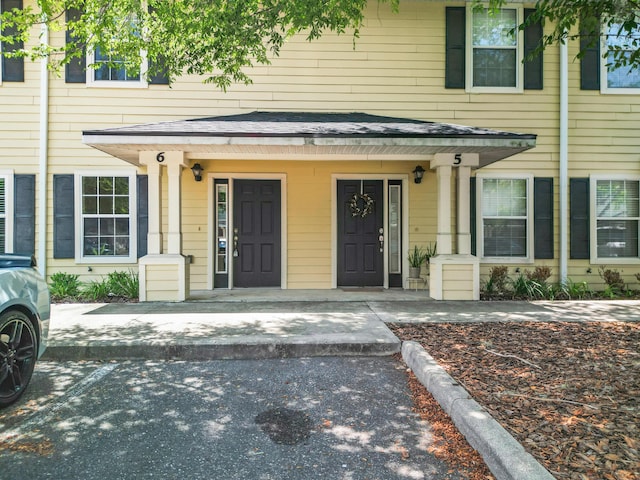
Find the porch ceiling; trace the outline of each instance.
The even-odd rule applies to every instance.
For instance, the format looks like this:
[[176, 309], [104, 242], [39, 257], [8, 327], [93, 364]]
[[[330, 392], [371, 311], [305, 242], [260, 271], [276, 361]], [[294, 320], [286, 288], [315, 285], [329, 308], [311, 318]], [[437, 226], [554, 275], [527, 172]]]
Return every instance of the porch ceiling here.
[[435, 153], [479, 153], [481, 167], [535, 147], [536, 135], [515, 133], [458, 125], [356, 113], [257, 112], [252, 113], [165, 122], [87, 131], [83, 131], [83, 143], [135, 165], [139, 165], [139, 151], [185, 151], [185, 159], [217, 159], [270, 160], [276, 159], [293, 160], [430, 160]]

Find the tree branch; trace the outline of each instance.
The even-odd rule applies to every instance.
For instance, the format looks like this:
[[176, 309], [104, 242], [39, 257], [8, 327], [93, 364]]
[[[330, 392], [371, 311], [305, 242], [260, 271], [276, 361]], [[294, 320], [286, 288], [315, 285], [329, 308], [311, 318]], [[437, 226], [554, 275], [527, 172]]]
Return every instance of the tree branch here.
[[490, 353], [501, 357], [514, 358], [526, 364], [538, 369], [543, 369], [540, 366], [519, 357], [515, 355], [509, 354], [505, 354], [494, 351], [489, 349], [485, 347], [484, 350]]

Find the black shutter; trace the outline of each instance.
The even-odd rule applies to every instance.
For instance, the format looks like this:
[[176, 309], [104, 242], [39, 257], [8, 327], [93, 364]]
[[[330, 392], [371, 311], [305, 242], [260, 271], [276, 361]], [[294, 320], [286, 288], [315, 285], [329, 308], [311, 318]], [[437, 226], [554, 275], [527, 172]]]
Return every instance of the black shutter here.
[[53, 175], [53, 257], [58, 259], [75, 257], [75, 233], [74, 210], [74, 174], [66, 174], [62, 175]]
[[581, 32], [580, 41], [580, 49], [583, 54], [580, 63], [581, 90], [600, 90], [600, 40], [598, 35], [590, 35], [585, 32]]
[[445, 69], [445, 88], [465, 88], [465, 47], [466, 25], [466, 7], [446, 7], [446, 36]]
[[148, 218], [148, 179], [147, 175], [138, 175], [137, 179], [137, 258], [147, 255]]
[[[166, 59], [163, 55], [154, 60], [149, 60], [149, 70], [151, 71], [151, 75], [149, 79], [149, 84], [158, 84], [169, 85], [169, 80], [166, 72], [165, 63]], [[155, 8], [151, 5], [148, 5], [148, 10], [150, 14], [153, 14]]]
[[[527, 61], [527, 56], [532, 53], [540, 43], [543, 34], [542, 23], [539, 21], [524, 28], [524, 53], [525, 57], [524, 68], [524, 89], [543, 90], [543, 53], [541, 52], [532, 59]], [[535, 9], [525, 9], [524, 14], [525, 22], [535, 11]]]
[[[86, 49], [83, 48], [80, 56], [72, 58], [65, 67], [65, 79], [66, 83], [86, 83]], [[76, 20], [80, 18], [82, 11], [76, 8], [74, 8], [67, 10], [66, 15], [67, 21], [72, 20]], [[66, 30], [66, 42], [68, 43], [73, 40], [70, 30]]]
[[[2, 80], [6, 82], [24, 82], [24, 58], [7, 58], [2, 55]], [[8, 11], [15, 8], [20, 9], [24, 8], [22, 0], [2, 0], [2, 12]], [[19, 41], [12, 44], [3, 41], [2, 48], [4, 52], [11, 52], [23, 49], [23, 42]], [[3, 35], [13, 35], [17, 33], [17, 28], [14, 26], [3, 28]]]
[[554, 207], [554, 201], [553, 178], [534, 178], [534, 257], [537, 259], [554, 259], [554, 217], [553, 213]]
[[169, 81], [166, 70], [164, 66], [165, 58], [161, 57], [154, 62], [150, 62], [150, 68], [153, 73], [149, 79], [149, 84], [154, 84], [169, 85]]
[[476, 255], [477, 236], [476, 223], [476, 177], [470, 177], [470, 223], [471, 245], [471, 254]]
[[589, 205], [590, 201], [589, 196], [589, 178], [572, 178], [570, 181], [570, 259], [590, 259], [590, 244]]
[[35, 254], [35, 175], [26, 174], [28, 175], [14, 175], [14, 253], [25, 254], [31, 255]]

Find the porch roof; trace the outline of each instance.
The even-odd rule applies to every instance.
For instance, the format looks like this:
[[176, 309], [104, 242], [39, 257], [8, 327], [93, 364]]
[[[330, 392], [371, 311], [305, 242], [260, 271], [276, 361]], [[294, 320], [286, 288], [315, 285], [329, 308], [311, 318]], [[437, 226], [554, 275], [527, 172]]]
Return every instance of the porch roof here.
[[517, 133], [444, 123], [357, 113], [275, 112], [252, 112], [242, 114], [201, 118], [83, 131], [83, 143], [133, 164], [138, 164], [140, 151], [184, 151], [186, 159], [274, 159], [358, 160], [376, 159], [403, 160], [429, 160], [434, 153], [479, 153], [481, 167], [535, 147], [536, 135]]

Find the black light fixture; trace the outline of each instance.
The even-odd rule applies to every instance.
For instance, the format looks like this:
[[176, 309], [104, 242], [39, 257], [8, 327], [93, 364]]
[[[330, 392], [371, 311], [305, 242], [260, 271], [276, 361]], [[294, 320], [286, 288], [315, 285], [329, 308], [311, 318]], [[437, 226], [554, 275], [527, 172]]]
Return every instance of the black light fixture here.
[[195, 181], [199, 182], [200, 181], [202, 180], [202, 175], [203, 169], [199, 163], [195, 163], [191, 169], [194, 175]]
[[413, 171], [415, 184], [416, 183], [417, 184], [421, 183], [425, 171], [424, 169], [421, 165], [417, 165]]

